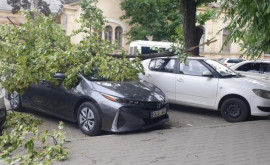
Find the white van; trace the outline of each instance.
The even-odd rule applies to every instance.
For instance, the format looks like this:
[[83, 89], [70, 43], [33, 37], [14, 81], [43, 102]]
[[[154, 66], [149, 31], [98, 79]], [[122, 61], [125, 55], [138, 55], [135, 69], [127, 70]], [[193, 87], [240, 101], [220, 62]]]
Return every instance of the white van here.
[[168, 42], [152, 41], [136, 40], [137, 41], [132, 41], [130, 44], [129, 50], [129, 54], [132, 55], [143, 54], [157, 53], [158, 51], [156, 50], [152, 50], [156, 48], [166, 50], [170, 48], [173, 43], [172, 42]]

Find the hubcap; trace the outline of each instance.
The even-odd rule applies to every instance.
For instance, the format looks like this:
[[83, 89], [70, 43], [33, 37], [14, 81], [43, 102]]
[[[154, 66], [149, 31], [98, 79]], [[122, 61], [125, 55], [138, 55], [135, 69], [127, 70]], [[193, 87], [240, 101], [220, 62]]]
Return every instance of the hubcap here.
[[240, 116], [241, 114], [241, 107], [240, 109], [239, 105], [233, 104], [229, 104], [231, 105], [227, 106], [226, 110], [226, 114], [227, 114], [231, 117], [236, 118]]
[[16, 109], [18, 107], [19, 103], [19, 94], [15, 91], [9, 96], [11, 97], [10, 100], [11, 107]]
[[95, 124], [95, 120], [94, 119], [95, 117], [93, 112], [90, 108], [86, 107], [82, 109], [79, 116], [79, 121], [82, 128], [86, 131], [91, 131], [93, 128]]

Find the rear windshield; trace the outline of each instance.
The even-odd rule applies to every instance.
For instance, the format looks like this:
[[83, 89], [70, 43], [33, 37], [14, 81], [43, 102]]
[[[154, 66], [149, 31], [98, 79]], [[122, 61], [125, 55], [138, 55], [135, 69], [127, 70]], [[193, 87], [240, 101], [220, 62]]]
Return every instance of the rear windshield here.
[[238, 63], [244, 61], [244, 59], [232, 59], [228, 60], [228, 63]]

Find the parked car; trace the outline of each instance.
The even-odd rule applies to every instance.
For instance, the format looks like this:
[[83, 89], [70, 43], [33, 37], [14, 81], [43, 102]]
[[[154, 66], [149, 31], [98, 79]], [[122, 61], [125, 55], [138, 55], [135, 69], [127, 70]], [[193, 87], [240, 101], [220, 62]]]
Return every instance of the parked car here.
[[176, 57], [169, 58], [157, 58], [145, 60], [142, 63], [145, 70], [145, 75], [141, 74], [140, 78], [154, 84], [164, 91], [168, 98], [169, 102], [184, 105], [210, 109], [220, 111], [223, 117], [230, 122], [240, 122], [246, 120], [250, 115], [261, 116], [266, 116], [270, 115], [270, 85], [264, 82], [252, 79], [238, 74], [229, 68], [216, 61], [205, 58], [188, 58], [187, 63], [180, 63]]
[[262, 60], [258, 60], [256, 61], [244, 61], [235, 65], [230, 67], [232, 69], [242, 74], [253, 78], [260, 79], [270, 79], [270, 61]]
[[154, 49], [164, 50], [168, 50], [173, 44], [172, 42], [166, 42], [156, 41], [152, 41], [136, 40], [131, 42], [129, 48], [129, 54], [132, 55], [143, 54], [157, 53], [159, 51]]
[[[6, 111], [5, 102], [4, 104], [5, 93], [4, 89], [1, 89], [0, 90], [0, 136], [1, 134], [1, 129], [6, 120], [7, 113]], [[1, 88], [1, 84], [0, 87]]]
[[246, 60], [239, 58], [221, 58], [219, 59], [218, 60], [218, 61], [226, 66], [228, 66], [229, 67], [234, 65], [240, 62], [245, 61]]
[[[130, 131], [148, 128], [156, 126], [168, 121], [169, 119], [167, 112], [168, 110], [168, 104], [164, 93], [154, 85], [144, 81], [132, 82], [115, 82], [105, 81], [97, 77], [80, 75], [81, 81], [69, 91], [63, 86], [58, 87], [44, 80], [37, 85], [32, 85], [27, 89], [23, 95], [19, 95], [16, 91], [10, 94], [10, 100], [11, 108], [21, 112], [25, 108], [29, 108], [55, 116], [64, 119], [74, 122], [77, 122], [79, 127], [83, 133], [91, 136], [98, 135], [101, 130], [116, 132]], [[64, 79], [64, 74], [58, 72], [54, 77], [60, 81]]]

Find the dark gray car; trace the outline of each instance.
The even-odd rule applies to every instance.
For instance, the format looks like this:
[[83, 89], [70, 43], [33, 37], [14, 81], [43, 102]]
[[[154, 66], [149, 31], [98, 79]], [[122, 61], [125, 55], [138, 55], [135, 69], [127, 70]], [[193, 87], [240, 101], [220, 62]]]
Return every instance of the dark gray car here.
[[[13, 109], [20, 111], [24, 108], [28, 108], [43, 112], [64, 119], [74, 122], [77, 122], [83, 133], [91, 136], [98, 135], [101, 130], [116, 132], [131, 131], [153, 127], [167, 122], [169, 118], [167, 113], [168, 109], [168, 104], [164, 93], [157, 87], [145, 81], [131, 82], [118, 82], [102, 81], [93, 77], [80, 75], [81, 80], [78, 85], [70, 90], [65, 89], [63, 86], [58, 87], [45, 81], [41, 81], [39, 85], [31, 85], [21, 97], [17, 92], [10, 93], [10, 104]], [[63, 79], [64, 75], [59, 73], [55, 75], [55, 79]]]

